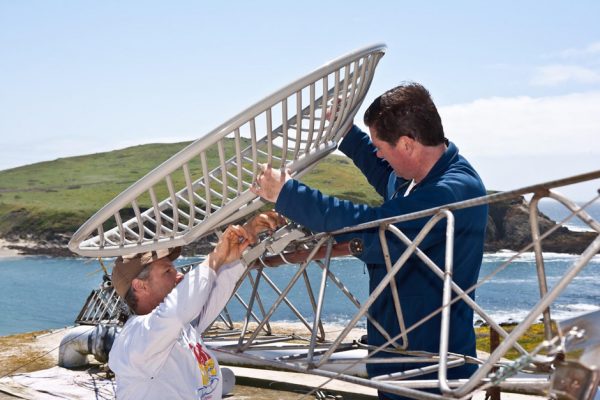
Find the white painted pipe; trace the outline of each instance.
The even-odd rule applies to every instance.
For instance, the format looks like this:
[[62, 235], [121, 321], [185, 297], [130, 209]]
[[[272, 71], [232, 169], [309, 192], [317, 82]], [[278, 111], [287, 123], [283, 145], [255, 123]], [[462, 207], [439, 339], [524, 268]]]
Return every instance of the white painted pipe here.
[[67, 368], [75, 368], [84, 366], [88, 364], [88, 355], [93, 355], [98, 362], [106, 362], [111, 348], [115, 338], [118, 332], [116, 327], [109, 327], [102, 325], [96, 326], [78, 326], [70, 330], [62, 339], [59, 348], [59, 358], [58, 362], [59, 366]]

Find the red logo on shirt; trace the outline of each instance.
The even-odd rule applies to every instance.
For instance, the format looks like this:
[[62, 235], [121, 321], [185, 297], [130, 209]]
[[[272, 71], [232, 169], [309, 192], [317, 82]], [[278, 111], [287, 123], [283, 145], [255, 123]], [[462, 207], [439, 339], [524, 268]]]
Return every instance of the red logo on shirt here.
[[189, 347], [193, 353], [197, 361], [200, 370], [202, 387], [198, 389], [199, 394], [201, 399], [205, 395], [212, 393], [216, 389], [218, 381], [218, 372], [214, 360], [202, 347], [198, 342], [194, 347], [190, 342]]

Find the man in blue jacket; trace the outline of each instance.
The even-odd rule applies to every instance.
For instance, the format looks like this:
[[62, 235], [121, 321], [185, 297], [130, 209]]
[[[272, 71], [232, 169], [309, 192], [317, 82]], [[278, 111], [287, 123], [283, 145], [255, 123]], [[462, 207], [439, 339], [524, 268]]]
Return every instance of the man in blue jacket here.
[[[456, 146], [445, 138], [441, 119], [428, 91], [418, 83], [407, 83], [394, 88], [374, 100], [365, 113], [364, 120], [370, 131], [370, 137], [355, 126], [346, 135], [338, 148], [353, 161], [384, 200], [380, 206], [373, 207], [328, 196], [291, 178], [289, 174], [266, 166], [258, 177], [253, 190], [257, 195], [276, 203], [275, 210], [314, 231], [331, 231], [367, 222], [428, 209], [485, 195], [485, 187], [473, 167], [460, 155]], [[395, 276], [405, 327], [409, 328], [440, 308], [442, 304], [442, 282], [418, 257], [412, 256]], [[463, 289], [468, 289], [477, 282], [482, 258], [488, 207], [484, 205], [455, 211], [454, 258], [453, 280]], [[452, 305], [451, 311], [449, 352], [475, 356], [475, 336], [473, 328], [473, 312], [462, 300]], [[337, 236], [338, 243], [359, 237], [363, 242], [364, 252], [358, 257], [368, 265], [370, 293], [374, 290], [387, 273], [377, 229], [371, 229]], [[408, 333], [408, 350], [438, 353], [439, 349], [441, 318], [439, 313]], [[391, 337], [398, 336], [400, 329], [389, 284], [369, 309], [370, 315], [384, 327]], [[439, 266], [444, 267], [446, 236], [446, 223], [443, 219], [418, 247]], [[367, 364], [367, 371], [371, 377], [412, 369], [422, 364]], [[429, 217], [396, 224], [410, 239], [414, 239]], [[472, 363], [448, 369], [448, 379], [468, 378], [476, 368]], [[407, 247], [393, 235], [387, 234], [392, 265]], [[368, 344], [377, 347], [388, 342], [370, 322], [368, 327]], [[396, 395], [379, 392], [381, 399], [400, 399]], [[396, 356], [392, 353], [379, 352], [378, 357]], [[435, 379], [436, 373], [417, 378]]]

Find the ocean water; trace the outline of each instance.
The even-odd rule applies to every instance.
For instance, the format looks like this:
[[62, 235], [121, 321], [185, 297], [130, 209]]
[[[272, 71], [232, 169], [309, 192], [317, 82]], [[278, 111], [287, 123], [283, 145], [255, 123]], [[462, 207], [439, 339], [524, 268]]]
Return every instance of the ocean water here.
[[[97, 260], [41, 257], [0, 258], [0, 336], [15, 333], [62, 327], [73, 323], [90, 292], [102, 282], [102, 272]], [[489, 282], [484, 283], [477, 291], [476, 299], [483, 309], [495, 319], [501, 322], [522, 320], [539, 299], [539, 291], [533, 254], [525, 254], [500, 272]], [[560, 296], [551, 308], [553, 319], [564, 319], [600, 308], [600, 255], [596, 255]], [[358, 260], [348, 257], [332, 261], [331, 269], [361, 303], [368, 298], [368, 277], [364, 264]], [[330, 280], [326, 289], [323, 318], [327, 322], [345, 325], [354, 315], [357, 308]], [[548, 285], [551, 290], [578, 256], [565, 254], [545, 254]], [[289, 295], [290, 300], [311, 323], [313, 313], [302, 276]], [[267, 269], [267, 276], [282, 290], [297, 271], [295, 265]], [[480, 280], [504, 263], [514, 253], [500, 252], [485, 255], [480, 276]], [[277, 321], [296, 321], [297, 317], [285, 303], [278, 308], [272, 319]], [[264, 307], [270, 307], [278, 295], [264, 281], [261, 297]], [[318, 291], [321, 275], [319, 266], [311, 265], [308, 269], [308, 277], [314, 291]], [[233, 301], [228, 309], [234, 319], [240, 320], [244, 315], [239, 303]], [[558, 215], [561, 207], [543, 204], [542, 211], [553, 218]], [[600, 204], [591, 209], [594, 217], [600, 221]], [[247, 298], [250, 292], [249, 285], [244, 285], [241, 289], [242, 297]], [[181, 259], [179, 263], [190, 263], [194, 259]], [[579, 224], [579, 229], [584, 229], [583, 224]]]
[[[90, 292], [101, 284], [102, 274], [97, 263], [82, 259], [35, 257], [0, 259], [0, 336], [15, 333], [62, 327], [73, 323]], [[476, 299], [485, 311], [499, 322], [521, 321], [540, 298], [533, 255], [527, 253], [501, 271], [490, 281], [478, 288]], [[600, 308], [600, 255], [596, 255], [560, 296], [551, 308], [553, 318], [561, 320]], [[332, 261], [331, 269], [360, 302], [364, 302], [368, 295], [368, 278], [363, 263], [349, 257]], [[357, 307], [329, 280], [326, 290], [323, 313], [323, 321], [344, 325], [355, 315]], [[548, 284], [551, 289], [575, 260], [577, 256], [560, 254], [546, 254], [546, 265]], [[302, 276], [289, 294], [290, 301], [311, 323], [313, 313]], [[294, 265], [268, 269], [267, 276], [282, 290], [298, 270]], [[484, 277], [508, 259], [513, 253], [501, 252], [485, 255], [480, 277]], [[287, 305], [283, 304], [278, 308], [273, 317], [274, 321], [296, 321], [297, 317]], [[262, 305], [268, 309], [278, 296], [263, 280], [261, 294]], [[314, 291], [318, 291], [321, 274], [319, 266], [311, 265], [308, 269], [308, 276]], [[244, 313], [242, 307], [234, 300], [228, 308], [234, 320], [242, 320]], [[241, 287], [242, 297], [247, 300], [250, 290], [248, 284]], [[189, 258], [180, 262], [191, 262]]]
[[[589, 231], [592, 229], [580, 219], [574, 216], [570, 217], [570, 214], [572, 213], [561, 204], [551, 199], [544, 199], [539, 202], [539, 210], [555, 221], [562, 221], [566, 218], [571, 217], [563, 224], [565, 226], [574, 231]], [[600, 222], [600, 199], [588, 205], [585, 209], [595, 220]], [[582, 206], [586, 203], [579, 203]]]

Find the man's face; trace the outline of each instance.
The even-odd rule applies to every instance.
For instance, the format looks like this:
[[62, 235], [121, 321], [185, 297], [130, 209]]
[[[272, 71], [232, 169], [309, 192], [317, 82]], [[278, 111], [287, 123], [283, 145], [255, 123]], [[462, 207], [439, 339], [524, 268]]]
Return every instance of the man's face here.
[[409, 140], [409, 138], [401, 137], [395, 145], [389, 143], [379, 139], [375, 128], [369, 127], [372, 142], [377, 150], [376, 156], [387, 161], [397, 175], [406, 179], [413, 179], [412, 173], [413, 163], [409, 157], [404, 144], [404, 140]]
[[151, 264], [148, 278], [146, 281], [155, 307], [159, 305], [164, 299], [183, 278], [183, 273], [177, 272], [172, 263], [169, 259], [165, 257], [156, 261]]

